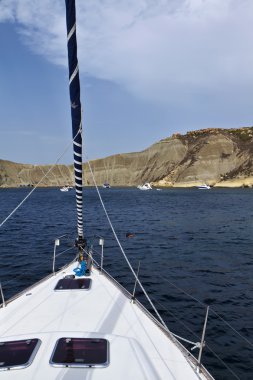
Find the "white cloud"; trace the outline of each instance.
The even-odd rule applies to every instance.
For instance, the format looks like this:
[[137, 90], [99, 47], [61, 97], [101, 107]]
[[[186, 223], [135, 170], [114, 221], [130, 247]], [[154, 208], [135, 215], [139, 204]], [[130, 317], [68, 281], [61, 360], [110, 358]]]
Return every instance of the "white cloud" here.
[[[195, 98], [196, 103], [202, 94], [211, 94], [227, 88], [228, 92], [237, 87], [253, 87], [253, 51], [252, 46], [253, 0], [81, 0], [77, 0], [78, 32], [78, 50], [81, 71], [98, 78], [110, 80], [122, 85], [137, 96], [154, 102], [171, 104], [181, 102], [185, 103]], [[66, 65], [66, 39], [64, 2], [60, 0], [2, 0], [0, 4], [0, 21], [17, 21], [20, 34], [24, 35], [24, 40], [31, 48], [51, 61], [62, 65]]]

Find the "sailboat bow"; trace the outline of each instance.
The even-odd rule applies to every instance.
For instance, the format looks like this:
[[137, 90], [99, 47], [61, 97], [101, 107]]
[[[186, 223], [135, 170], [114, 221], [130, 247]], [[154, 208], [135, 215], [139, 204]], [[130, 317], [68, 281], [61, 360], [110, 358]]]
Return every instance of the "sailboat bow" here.
[[82, 111], [80, 99], [80, 81], [77, 54], [75, 0], [66, 0], [66, 10], [69, 74], [69, 88], [71, 108], [77, 219], [77, 233], [78, 261], [75, 260], [58, 271], [53, 273], [8, 301], [3, 303], [0, 312], [0, 380], [24, 380], [71, 380], [84, 379], [101, 380], [125, 379], [148, 380], [212, 380], [213, 378], [197, 359], [189, 353], [160, 321], [156, 318], [94, 260], [92, 252], [87, 246], [83, 230], [83, 182], [82, 159]]

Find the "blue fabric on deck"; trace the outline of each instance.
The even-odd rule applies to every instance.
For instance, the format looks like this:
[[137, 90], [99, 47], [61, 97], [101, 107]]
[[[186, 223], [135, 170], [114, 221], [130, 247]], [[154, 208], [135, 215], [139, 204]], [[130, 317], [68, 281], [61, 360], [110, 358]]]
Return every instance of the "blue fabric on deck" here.
[[81, 266], [79, 266], [76, 268], [72, 270], [75, 272], [76, 276], [83, 276], [85, 274], [86, 268], [86, 262], [84, 261], [82, 261], [80, 265]]

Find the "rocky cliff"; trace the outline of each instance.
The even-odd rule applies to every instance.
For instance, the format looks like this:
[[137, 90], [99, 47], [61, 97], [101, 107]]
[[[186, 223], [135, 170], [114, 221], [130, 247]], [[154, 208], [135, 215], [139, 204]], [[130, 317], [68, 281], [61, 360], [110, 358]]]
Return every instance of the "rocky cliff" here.
[[[177, 134], [158, 142], [141, 152], [115, 155], [90, 162], [98, 185], [108, 181], [112, 186], [135, 186], [146, 182], [150, 182], [157, 186], [188, 187], [205, 183], [215, 186], [226, 186], [233, 187], [253, 185], [253, 127], [236, 129], [208, 129], [189, 132], [185, 135]], [[46, 178], [41, 179], [51, 166], [24, 165], [0, 160], [0, 186], [5, 187], [35, 185], [40, 181], [40, 186], [62, 186], [66, 184], [73, 184], [73, 166], [58, 165], [54, 167]], [[89, 172], [87, 164], [83, 164], [85, 184], [93, 185], [92, 177]]]
[[[0, 160], [0, 187], [12, 187], [33, 186], [38, 184], [43, 187], [44, 186], [64, 186], [62, 185], [73, 183], [73, 166], [57, 165], [53, 167], [48, 165], [33, 165], [16, 163], [8, 161]], [[50, 170], [48, 169], [52, 169], [47, 177], [43, 179], [44, 175]]]

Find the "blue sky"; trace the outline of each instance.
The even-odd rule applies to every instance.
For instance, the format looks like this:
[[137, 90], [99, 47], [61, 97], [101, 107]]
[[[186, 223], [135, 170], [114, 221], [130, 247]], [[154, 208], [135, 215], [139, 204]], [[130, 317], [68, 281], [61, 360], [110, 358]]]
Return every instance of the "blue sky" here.
[[[190, 130], [210, 127], [233, 128], [253, 125], [253, 18], [253, 0], [76, 0], [77, 8], [78, 51], [81, 76], [81, 94], [84, 111], [84, 138], [88, 156], [92, 159], [125, 152], [141, 151], [155, 142], [176, 132], [184, 133]], [[53, 163], [71, 140], [71, 127], [68, 88], [64, 0], [0, 0], [0, 40], [1, 48], [0, 71], [0, 158], [23, 163], [40, 164]], [[60, 161], [67, 164], [72, 162], [72, 149]]]

